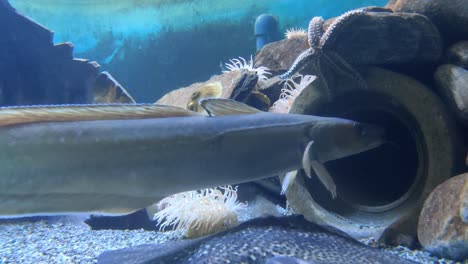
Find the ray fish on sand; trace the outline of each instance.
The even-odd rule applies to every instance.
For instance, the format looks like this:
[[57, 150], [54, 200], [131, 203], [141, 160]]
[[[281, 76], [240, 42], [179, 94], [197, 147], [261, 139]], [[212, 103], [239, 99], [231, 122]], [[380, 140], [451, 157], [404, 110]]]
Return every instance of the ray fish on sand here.
[[243, 223], [233, 229], [202, 238], [167, 242], [160, 244], [149, 244], [105, 252], [98, 257], [98, 264], [109, 264], [113, 263], [132, 264], [152, 263], [165, 264], [180, 263], [178, 264], [201, 263], [219, 264], [224, 263], [309, 264], [406, 264], [417, 263], [378, 249], [369, 247], [350, 238], [339, 235], [307, 221], [301, 216], [291, 216], [279, 218], [271, 217], [254, 219]]

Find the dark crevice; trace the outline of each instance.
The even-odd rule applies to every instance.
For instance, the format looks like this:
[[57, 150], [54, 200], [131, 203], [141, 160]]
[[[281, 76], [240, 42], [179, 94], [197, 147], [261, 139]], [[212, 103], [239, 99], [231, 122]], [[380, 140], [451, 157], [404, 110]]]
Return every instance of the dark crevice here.
[[417, 188], [417, 184], [424, 169], [424, 146], [422, 137], [417, 124], [407, 110], [396, 104], [390, 99], [380, 95], [367, 92], [355, 92], [337, 97], [330, 103], [322, 107], [315, 115], [341, 117], [361, 122], [376, 124], [385, 127], [387, 143], [375, 149], [352, 156], [328, 162], [325, 164], [337, 184], [338, 200], [333, 200], [318, 180], [305, 180], [306, 185], [314, 199], [327, 210], [343, 215], [353, 214], [357, 212], [385, 212], [403, 203]]

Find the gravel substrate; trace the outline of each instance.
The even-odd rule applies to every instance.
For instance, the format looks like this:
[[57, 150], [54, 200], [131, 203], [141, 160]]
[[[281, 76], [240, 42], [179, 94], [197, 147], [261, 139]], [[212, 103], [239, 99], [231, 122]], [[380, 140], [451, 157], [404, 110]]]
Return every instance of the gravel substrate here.
[[412, 250], [406, 247], [402, 246], [392, 247], [383, 245], [379, 245], [371, 239], [362, 239], [361, 242], [370, 246], [379, 248], [384, 250], [390, 253], [395, 254], [407, 259], [421, 263], [428, 264], [468, 264], [468, 262], [461, 263], [455, 261], [437, 257], [432, 255], [428, 252], [419, 250]]
[[[43, 221], [35, 222], [27, 222], [5, 223], [0, 223], [0, 257], [1, 263], [97, 263], [96, 258], [99, 254], [105, 251], [151, 243], [159, 243], [177, 239], [181, 236], [181, 232], [162, 232], [138, 230], [90, 230], [86, 225], [66, 220], [55, 223], [51, 223]], [[389, 248], [384, 249], [390, 252], [397, 254], [408, 259], [422, 263], [441, 263], [452, 264], [457, 263], [452, 261], [433, 257], [429, 253], [417, 250], [413, 251], [403, 247]]]
[[161, 232], [138, 230], [90, 230], [87, 226], [67, 221], [60, 223], [51, 224], [44, 221], [36, 222], [13, 223], [0, 225], [0, 257], [1, 263], [97, 263], [96, 258], [100, 253], [108, 250], [119, 249], [144, 244], [162, 242], [173, 239], [178, 237], [175, 232]]

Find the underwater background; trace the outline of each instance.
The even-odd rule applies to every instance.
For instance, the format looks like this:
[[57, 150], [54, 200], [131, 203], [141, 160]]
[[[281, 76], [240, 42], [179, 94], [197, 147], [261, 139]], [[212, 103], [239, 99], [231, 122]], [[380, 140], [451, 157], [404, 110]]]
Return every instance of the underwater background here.
[[[114, 0], [0, 0], [0, 168], [0, 263], [121, 263], [125, 260], [158, 263], [219, 263], [225, 260], [234, 263], [357, 263], [406, 264], [413, 263], [468, 264], [468, 16], [468, 0], [311, 1]], [[276, 25], [271, 44], [261, 48], [257, 22], [266, 17]], [[240, 185], [212, 188], [226, 182]]]
[[98, 62], [104, 70], [110, 71], [138, 102], [154, 102], [169, 91], [196, 82], [205, 80], [221, 71], [221, 66], [230, 59], [240, 56], [247, 58], [255, 54], [256, 44], [254, 33], [255, 18], [265, 13], [277, 16], [281, 33], [291, 27], [300, 27], [306, 29], [310, 18], [315, 16], [334, 17], [348, 10], [366, 6], [385, 6], [386, 0], [349, 1], [343, 0], [259, 0], [255, 1], [243, 0], [201, 1], [137, 0], [102, 0], [98, 1], [82, 0], [45, 0], [41, 1], [21, 0], [11, 0], [11, 4], [22, 13], [54, 31], [54, 43], [70, 41], [75, 45], [75, 57], [87, 58]]

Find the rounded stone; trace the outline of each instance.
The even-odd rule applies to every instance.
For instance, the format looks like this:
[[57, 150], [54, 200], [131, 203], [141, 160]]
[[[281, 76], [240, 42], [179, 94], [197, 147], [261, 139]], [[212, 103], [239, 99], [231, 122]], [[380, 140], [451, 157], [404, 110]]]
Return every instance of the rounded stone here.
[[466, 173], [447, 180], [434, 189], [425, 202], [419, 218], [418, 231], [418, 237], [421, 243], [426, 250], [439, 256], [459, 260], [468, 259], [468, 173]]
[[449, 47], [447, 54], [447, 61], [452, 64], [463, 67], [468, 70], [468, 41], [463, 41], [461, 42], [455, 43], [455, 44]]
[[[349, 63], [353, 65], [378, 65], [434, 62], [439, 60], [442, 54], [442, 39], [435, 25], [426, 17], [418, 14], [379, 12], [366, 12], [365, 14], [356, 18], [333, 31], [333, 38], [326, 50], [339, 54]], [[266, 45], [257, 53], [255, 60], [255, 66], [267, 66], [273, 73], [289, 69], [299, 54], [308, 48], [307, 37], [288, 39]], [[335, 18], [326, 21], [323, 28], [325, 32]]]
[[438, 89], [443, 98], [447, 105], [449, 105], [452, 110], [456, 115], [460, 122], [464, 124], [468, 124], [468, 91], [467, 87], [468, 79], [468, 71], [461, 67], [450, 64], [444, 64], [438, 67], [434, 75], [435, 82]]
[[166, 94], [154, 103], [157, 104], [170, 105], [185, 108], [190, 101], [192, 100], [192, 96], [196, 93], [201, 91], [208, 84], [217, 82], [221, 83], [222, 88], [222, 92], [219, 98], [229, 98], [231, 95], [238, 81], [240, 81], [242, 77], [242, 73], [239, 71], [232, 71], [224, 74], [214, 76], [207, 81], [203, 82], [195, 83], [187, 87], [180, 88], [172, 91]]
[[468, 27], [466, 26], [468, 23], [468, 2], [465, 0], [389, 0], [386, 7], [391, 9], [395, 12], [406, 12], [423, 14], [429, 18], [439, 29], [444, 36], [451, 40], [461, 40], [468, 39]]

